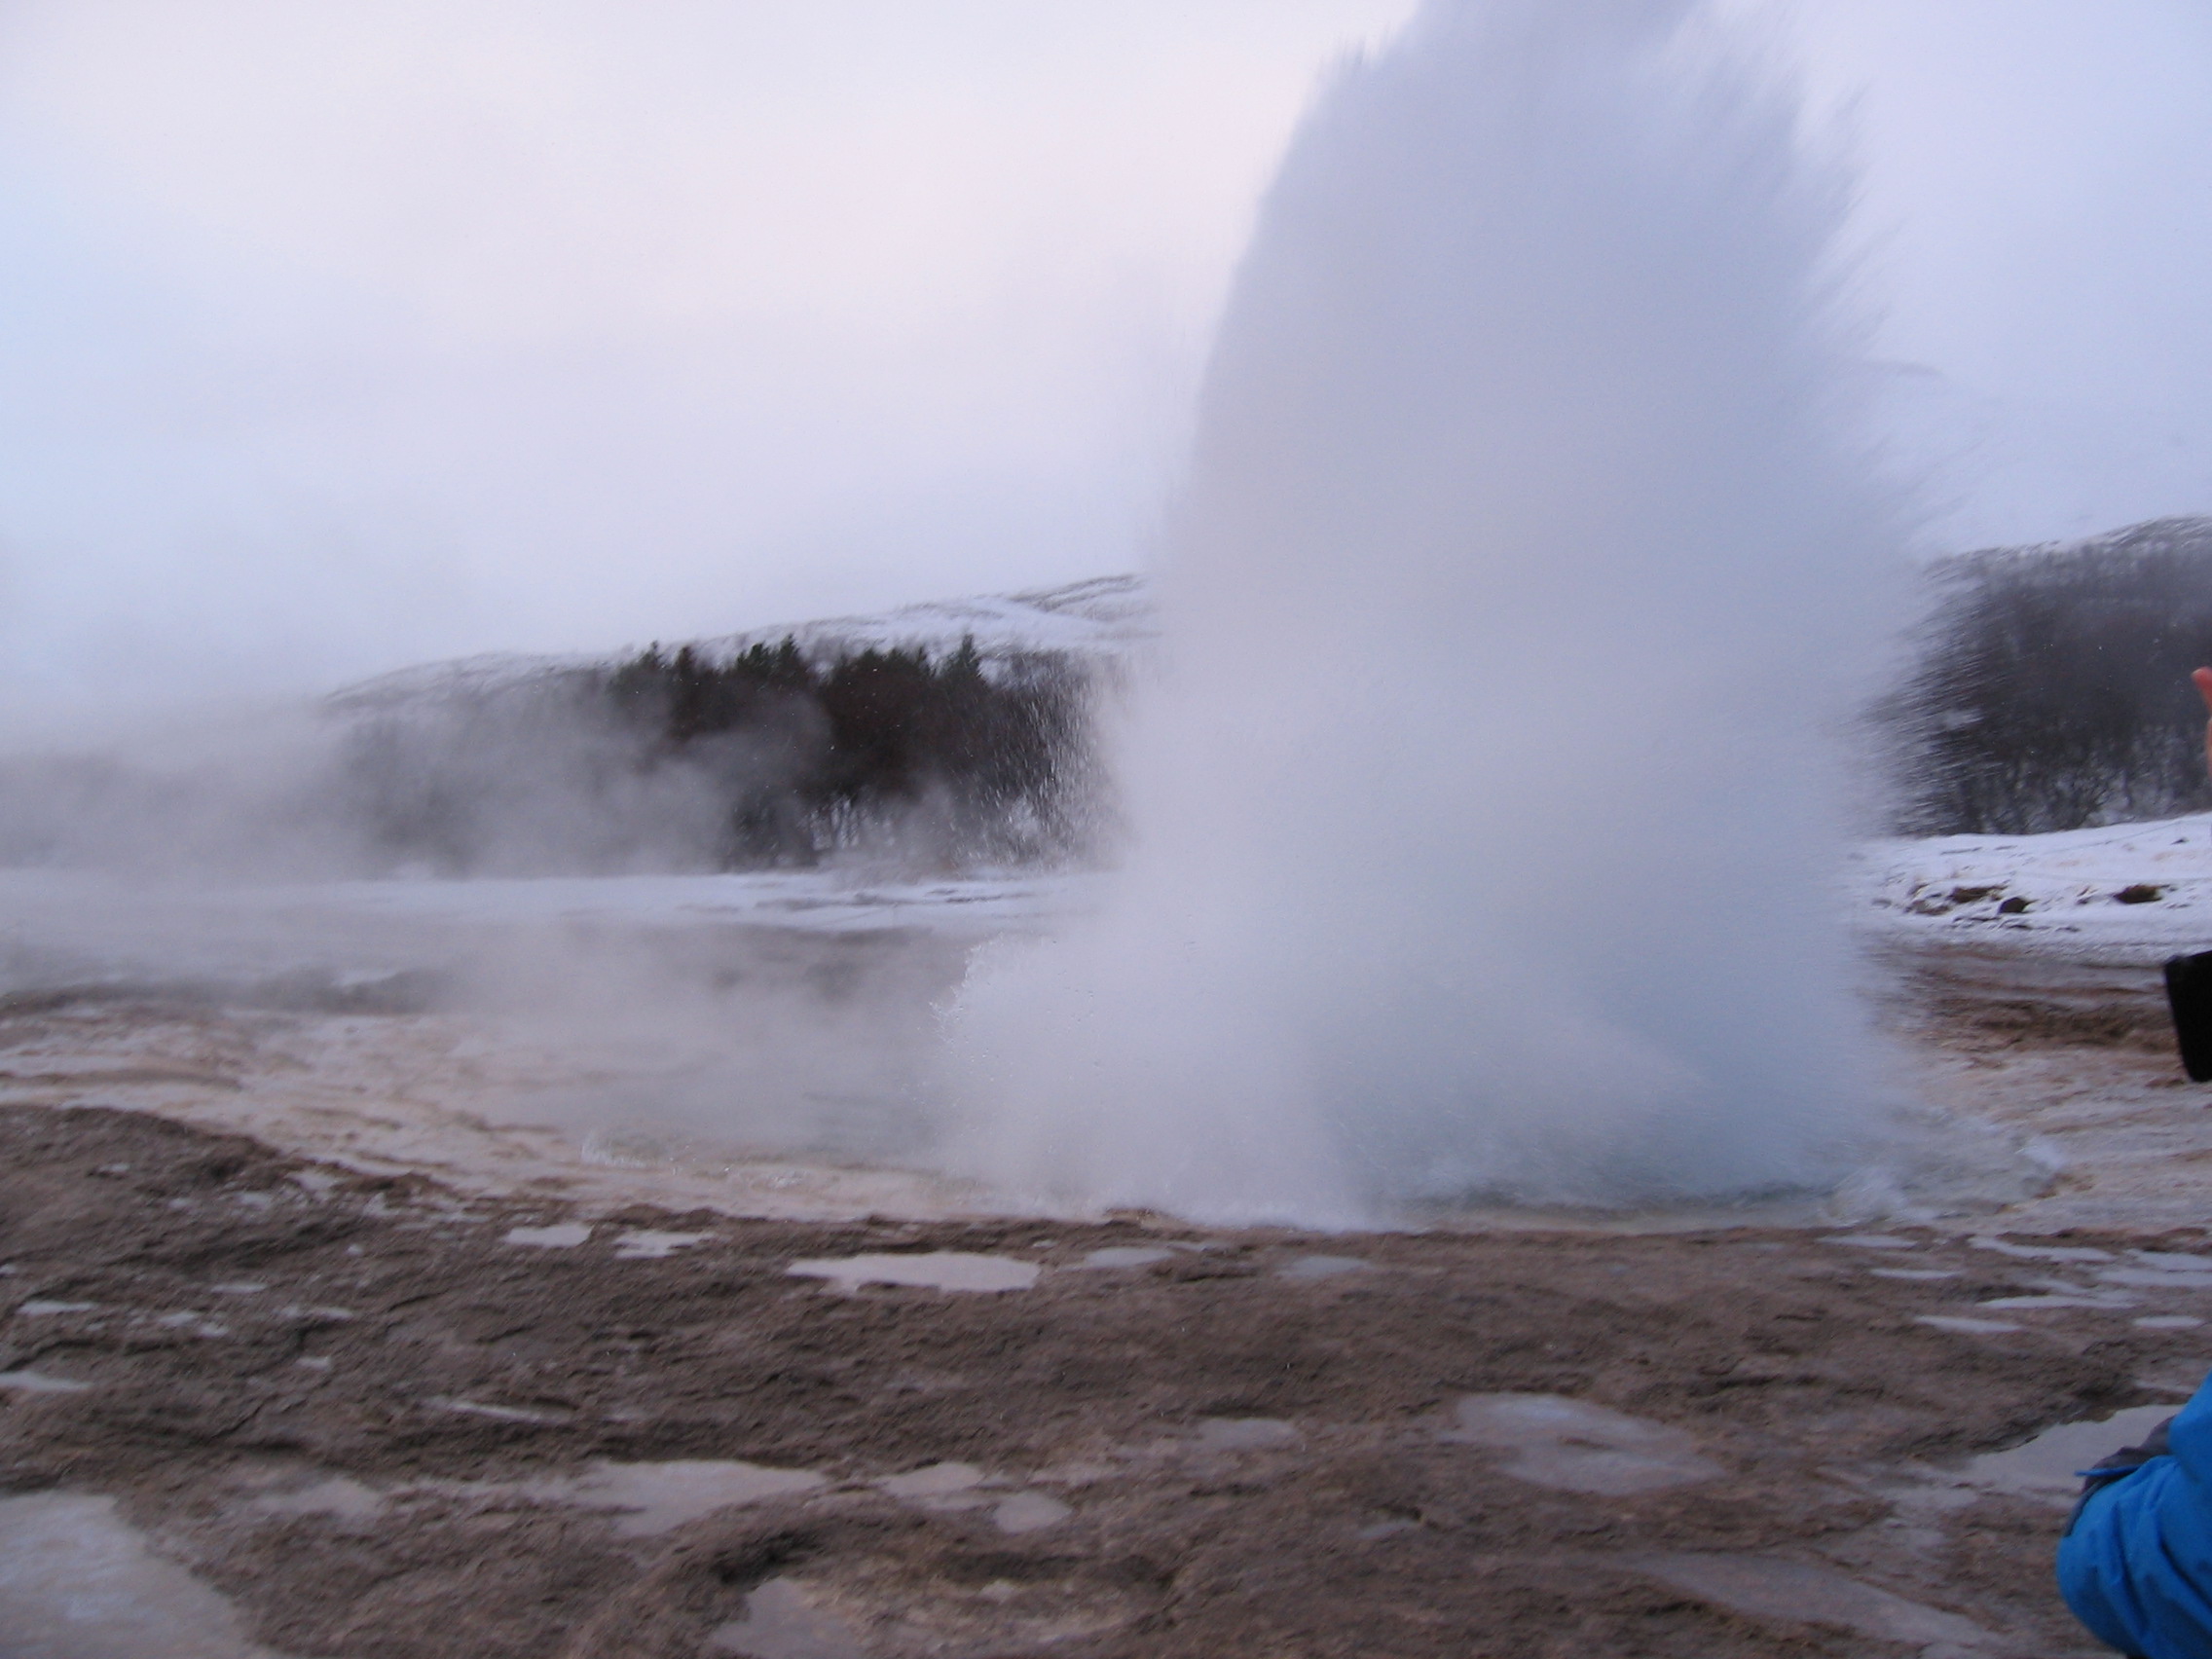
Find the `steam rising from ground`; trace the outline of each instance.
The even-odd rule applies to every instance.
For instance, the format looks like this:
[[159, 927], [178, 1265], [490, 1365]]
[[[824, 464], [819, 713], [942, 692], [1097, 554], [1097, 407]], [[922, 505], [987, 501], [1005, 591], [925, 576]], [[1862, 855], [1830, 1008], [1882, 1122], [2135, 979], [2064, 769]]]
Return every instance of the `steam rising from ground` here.
[[468, 663], [433, 666], [412, 686], [358, 686], [332, 696], [321, 708], [246, 711], [42, 753], [0, 755], [0, 865], [114, 869], [185, 880], [612, 875], [820, 866], [935, 871], [1073, 861], [1089, 845], [1105, 805], [1089, 734], [1091, 703], [1113, 673], [1066, 652], [909, 647], [803, 654], [788, 640], [778, 649], [649, 651], [616, 662], [532, 666], [471, 678]]
[[951, 1023], [962, 1167], [1044, 1198], [1151, 1205], [1197, 1217], [1341, 1223], [1467, 1196], [1616, 1205], [1833, 1183], [1872, 1119], [1870, 1066], [1831, 886], [1850, 820], [1843, 730], [1880, 627], [1895, 520], [1851, 434], [1849, 342], [1832, 306], [1842, 182], [1802, 156], [1791, 101], [1688, 0], [1433, 0], [1394, 48], [1343, 69], [1292, 145], [1241, 271], [1207, 379], [1196, 455], [1164, 561], [1172, 677], [1139, 711], [1124, 766], [1136, 839], [1117, 898], [1098, 924], [1046, 946], [1002, 946], [976, 964]]
[[[360, 878], [404, 873], [524, 875], [714, 869], [724, 834], [729, 790], [716, 771], [689, 758], [657, 765], [648, 744], [570, 684], [550, 677], [493, 697], [457, 694], [389, 712], [276, 707], [159, 723], [149, 735], [85, 740], [42, 754], [0, 755], [0, 865], [103, 869], [181, 883]], [[774, 780], [778, 756], [729, 756], [719, 772], [751, 771]]]
[[[1830, 301], [1839, 181], [1799, 156], [1793, 107], [1689, 0], [1437, 0], [1387, 55], [1346, 67], [1303, 130], [1270, 198], [1217, 346], [1164, 577], [1171, 672], [1140, 692], [1117, 770], [1134, 841], [1111, 903], [1045, 947], [1002, 941], [972, 960], [940, 1056], [930, 1005], [953, 993], [966, 940], [1069, 912], [1076, 883], [994, 919], [952, 884], [889, 902], [854, 886], [867, 871], [968, 868], [978, 845], [1079, 848], [1081, 836], [977, 836], [918, 761], [840, 785], [828, 678], [802, 719], [709, 729], [671, 701], [625, 713], [606, 665], [488, 690], [78, 756], [0, 761], [0, 864], [35, 866], [0, 888], [0, 993], [59, 1010], [52, 1043], [125, 1056], [171, 1040], [198, 1054], [192, 1008], [237, 1004], [238, 1073], [289, 1113], [308, 1084], [404, 1140], [412, 1124], [551, 1124], [726, 1158], [946, 1169], [984, 1182], [956, 1199], [1060, 1209], [1133, 1202], [1214, 1220], [1366, 1221], [1469, 1199], [1626, 1205], [1824, 1187], [1863, 1161], [1875, 1096], [1833, 885], [1848, 831], [1845, 727], [1872, 679], [1895, 523], [1851, 436], [1856, 369]], [[742, 835], [755, 797], [812, 801], [830, 829], [800, 845], [809, 874], [707, 875], [719, 865], [784, 863]], [[1040, 741], [1038, 749], [1084, 804], [1089, 751]], [[1004, 758], [978, 716], [939, 749]], [[354, 881], [402, 874], [627, 877], [623, 880]], [[802, 937], [842, 904], [850, 933]]]

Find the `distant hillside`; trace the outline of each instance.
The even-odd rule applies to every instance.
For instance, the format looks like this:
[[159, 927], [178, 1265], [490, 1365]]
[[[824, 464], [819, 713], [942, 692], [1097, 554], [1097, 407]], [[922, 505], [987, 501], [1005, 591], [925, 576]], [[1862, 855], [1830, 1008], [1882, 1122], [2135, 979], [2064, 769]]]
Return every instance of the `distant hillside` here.
[[[350, 816], [370, 828], [379, 858], [458, 869], [514, 861], [604, 867], [645, 858], [721, 866], [812, 860], [844, 849], [934, 836], [953, 862], [1067, 858], [1088, 845], [1106, 794], [1088, 732], [1100, 679], [1118, 679], [1158, 638], [1152, 595], [1143, 577], [1120, 574], [1046, 590], [916, 605], [887, 612], [786, 624], [611, 656], [496, 656], [426, 665], [348, 688], [327, 701], [345, 728]], [[1910, 834], [2033, 834], [2212, 807], [2200, 748], [2203, 716], [2187, 673], [2212, 658], [2212, 517], [2159, 519], [2078, 541], [1975, 550], [1934, 562], [1906, 678], [1876, 711], [1895, 764], [1894, 828]]]
[[[1102, 703], [1158, 643], [1153, 599], [1144, 579], [1124, 574], [1023, 593], [949, 601], [602, 654], [483, 656], [424, 665], [350, 686], [323, 700], [323, 719], [227, 748], [0, 756], [0, 864], [136, 865], [299, 877], [401, 873], [534, 875], [731, 869], [852, 860], [944, 871], [1088, 861], [1109, 843], [1116, 816], [1095, 732]], [[2079, 541], [1972, 551], [1934, 563], [1907, 674], [1875, 712], [1895, 764], [1894, 828], [1905, 834], [2022, 834], [2154, 818], [2212, 807], [2202, 757], [2203, 711], [2186, 676], [2212, 658], [2212, 517], [2162, 519]]]
[[1899, 828], [1907, 834], [2033, 833], [2166, 816], [2212, 806], [2203, 756], [2204, 709], [2187, 677], [2194, 667], [2212, 663], [2212, 517], [2179, 517], [2152, 521], [2074, 542], [1978, 550], [1939, 561], [1929, 571], [1930, 602], [1907, 681], [1880, 711], [1897, 757], [1899, 788]]
[[497, 654], [425, 664], [348, 687], [321, 700], [319, 720], [277, 720], [194, 744], [0, 754], [0, 865], [135, 867], [289, 879], [405, 874], [523, 876], [723, 870], [847, 861], [931, 871], [1064, 864], [1092, 856], [1112, 816], [1092, 730], [1103, 698], [1153, 642], [1152, 607], [1142, 578], [1124, 574], [1015, 594], [941, 602], [599, 654]]
[[[1063, 657], [1076, 664], [1121, 663], [1156, 639], [1149, 583], [1139, 574], [1099, 576], [1051, 589], [911, 605], [882, 613], [769, 625], [734, 634], [668, 643], [670, 651], [687, 645], [699, 661], [717, 664], [736, 659], [756, 645], [776, 646], [788, 638], [817, 667], [870, 648], [948, 655], [970, 640], [988, 672], [1012, 661], [1038, 656]], [[344, 688], [326, 700], [335, 712], [359, 712], [461, 693], [481, 693], [558, 674], [614, 666], [637, 651], [604, 654], [543, 654], [493, 653], [411, 667]]]
[[1025, 593], [916, 605], [884, 613], [773, 626], [607, 656], [487, 656], [424, 665], [350, 687], [325, 700], [338, 739], [314, 810], [340, 827], [368, 868], [516, 873], [809, 865], [833, 856], [883, 859], [942, 868], [1066, 862], [1092, 851], [1107, 809], [1091, 730], [1099, 694], [1155, 637], [1143, 579], [1124, 574]]

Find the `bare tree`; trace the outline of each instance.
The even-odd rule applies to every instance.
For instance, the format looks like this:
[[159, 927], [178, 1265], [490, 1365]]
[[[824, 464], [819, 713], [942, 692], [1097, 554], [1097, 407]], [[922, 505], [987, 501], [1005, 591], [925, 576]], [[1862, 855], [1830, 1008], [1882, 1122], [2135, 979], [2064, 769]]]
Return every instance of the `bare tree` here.
[[1939, 561], [1930, 571], [1931, 605], [1916, 637], [1916, 662], [1904, 684], [1877, 712], [1893, 742], [1900, 783], [1898, 829], [1908, 833], [2028, 833], [2160, 816], [2212, 806], [2202, 761], [2201, 710], [2189, 672], [2212, 657], [2212, 518], [2156, 520], [2079, 543], [1977, 551]]

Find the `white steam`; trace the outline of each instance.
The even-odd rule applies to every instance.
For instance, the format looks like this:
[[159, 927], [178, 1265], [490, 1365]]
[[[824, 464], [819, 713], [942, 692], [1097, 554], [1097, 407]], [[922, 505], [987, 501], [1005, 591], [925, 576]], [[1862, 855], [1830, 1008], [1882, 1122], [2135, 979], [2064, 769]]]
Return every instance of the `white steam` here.
[[1833, 1184], [1872, 1116], [1872, 1071], [1832, 886], [1851, 819], [1846, 727], [1881, 635], [1897, 519], [1853, 437], [1851, 340], [1836, 315], [1831, 240], [1845, 208], [1841, 180], [1804, 158], [1790, 97], [1689, 0], [1432, 0], [1398, 44], [1339, 73], [1301, 130], [1268, 200], [1222, 326], [1163, 571], [1171, 673], [1138, 712], [1124, 765], [1135, 840], [1116, 899], [1095, 925], [1048, 945], [999, 948], [976, 963], [951, 1020], [959, 1166], [1036, 1198], [1147, 1205], [1203, 1218], [1348, 1222], [1465, 1198], [1618, 1205]]

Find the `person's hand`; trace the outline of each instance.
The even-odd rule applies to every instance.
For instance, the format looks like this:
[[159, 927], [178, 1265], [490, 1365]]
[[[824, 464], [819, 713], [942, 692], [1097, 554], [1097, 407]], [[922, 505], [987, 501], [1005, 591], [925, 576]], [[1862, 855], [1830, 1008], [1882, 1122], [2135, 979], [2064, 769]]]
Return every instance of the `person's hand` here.
[[[2207, 706], [2208, 716], [2212, 716], [2212, 668], [2201, 667], [2194, 671], [2192, 679]], [[2208, 719], [2206, 738], [2206, 749], [2208, 773], [2212, 773], [2212, 719]]]

